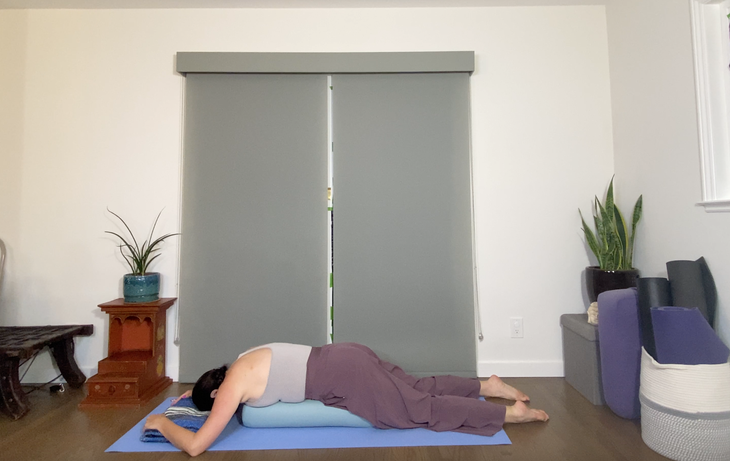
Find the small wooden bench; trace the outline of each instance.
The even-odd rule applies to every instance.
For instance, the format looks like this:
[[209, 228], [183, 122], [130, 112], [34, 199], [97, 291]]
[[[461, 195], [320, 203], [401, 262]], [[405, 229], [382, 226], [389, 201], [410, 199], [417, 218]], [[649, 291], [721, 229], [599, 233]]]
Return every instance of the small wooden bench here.
[[0, 327], [0, 399], [1, 409], [6, 411], [16, 420], [20, 418], [30, 410], [28, 398], [21, 387], [19, 377], [19, 367], [21, 360], [26, 360], [45, 347], [49, 347], [57, 365], [63, 376], [70, 386], [76, 388], [81, 387], [87, 378], [78, 367], [74, 358], [74, 336], [90, 336], [93, 332], [93, 325], [67, 325], [59, 326]]

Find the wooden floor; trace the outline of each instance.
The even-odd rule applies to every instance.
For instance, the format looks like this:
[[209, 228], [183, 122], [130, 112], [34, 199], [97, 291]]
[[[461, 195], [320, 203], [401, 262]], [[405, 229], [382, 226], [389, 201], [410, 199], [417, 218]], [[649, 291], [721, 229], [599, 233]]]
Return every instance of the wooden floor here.
[[[448, 460], [579, 460], [584, 461], [633, 460], [650, 461], [667, 459], [650, 450], [641, 440], [639, 422], [621, 419], [604, 406], [593, 406], [561, 378], [514, 378], [504, 380], [525, 392], [532, 398], [532, 406], [546, 410], [550, 416], [550, 422], [505, 426], [506, 431], [514, 444], [506, 446], [425, 447], [391, 448], [209, 452], [200, 456], [202, 460], [238, 460], [257, 461], [360, 460], [425, 461]], [[192, 386], [174, 384], [142, 409], [109, 409], [79, 410], [77, 406], [84, 396], [83, 390], [68, 390], [61, 394], [50, 394], [47, 388], [30, 394], [31, 411], [20, 420], [14, 421], [0, 413], [0, 459], [10, 461], [36, 460], [167, 461], [189, 459], [185, 453], [103, 453], [107, 448], [168, 396], [178, 395]]]

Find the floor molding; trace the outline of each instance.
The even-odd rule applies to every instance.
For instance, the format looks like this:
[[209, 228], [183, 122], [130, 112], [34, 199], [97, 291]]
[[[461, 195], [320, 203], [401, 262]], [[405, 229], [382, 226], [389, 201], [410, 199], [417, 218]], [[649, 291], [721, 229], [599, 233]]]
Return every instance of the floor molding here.
[[477, 373], [479, 377], [487, 377], [493, 374], [503, 377], [564, 377], [563, 360], [557, 361], [479, 361], [477, 365]]

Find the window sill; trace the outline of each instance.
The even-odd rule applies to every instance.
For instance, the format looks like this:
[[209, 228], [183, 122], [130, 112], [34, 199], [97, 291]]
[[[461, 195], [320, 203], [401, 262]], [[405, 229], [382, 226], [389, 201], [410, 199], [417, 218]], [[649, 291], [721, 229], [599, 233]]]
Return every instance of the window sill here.
[[730, 198], [725, 200], [719, 200], [705, 201], [697, 203], [698, 206], [703, 206], [706, 212], [730, 212]]

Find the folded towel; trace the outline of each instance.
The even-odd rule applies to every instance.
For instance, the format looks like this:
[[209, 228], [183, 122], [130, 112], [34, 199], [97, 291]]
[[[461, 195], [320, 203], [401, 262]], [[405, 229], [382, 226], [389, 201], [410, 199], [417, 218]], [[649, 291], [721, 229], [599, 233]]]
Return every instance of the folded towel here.
[[176, 404], [169, 407], [164, 413], [169, 419], [176, 416], [183, 415], [202, 417], [207, 417], [210, 413], [210, 411], [201, 411], [197, 409], [191, 398], [181, 398]]
[[[172, 406], [171, 406], [164, 412], [165, 416], [178, 425], [193, 432], [197, 432], [200, 429], [210, 413], [209, 411], [204, 412], [197, 409], [193, 403], [191, 398], [184, 398]], [[144, 430], [140, 438], [141, 442], [169, 442], [158, 430], [149, 430]]]

